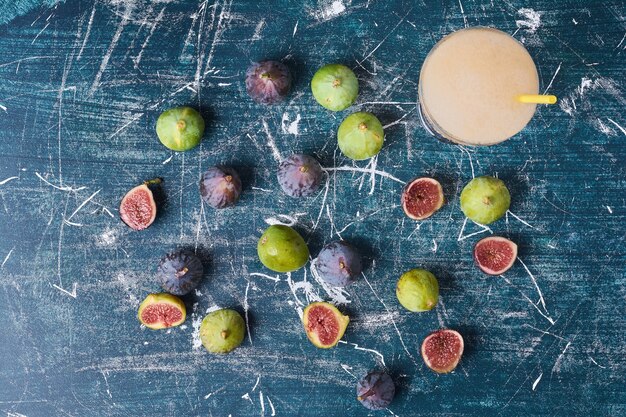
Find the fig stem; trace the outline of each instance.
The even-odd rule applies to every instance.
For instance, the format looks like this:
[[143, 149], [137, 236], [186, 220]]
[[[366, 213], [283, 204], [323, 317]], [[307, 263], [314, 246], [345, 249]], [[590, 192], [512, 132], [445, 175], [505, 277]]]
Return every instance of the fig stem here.
[[230, 175], [226, 175], [224, 178], [225, 181], [230, 183], [231, 181], [232, 183], [232, 176]]
[[144, 181], [143, 184], [148, 186], [153, 185], [157, 185], [162, 183], [163, 181], [162, 179], [157, 177], [153, 179]]
[[268, 79], [271, 80], [272, 78], [271, 74], [269, 72], [265, 72], [260, 75], [260, 78], [264, 79]]
[[361, 122], [358, 127], [361, 131], [367, 130], [367, 125], [363, 122]]
[[306, 173], [308, 171], [308, 167], [306, 166], [301, 166], [299, 169], [300, 172], [302, 173]]
[[341, 80], [339, 78], [335, 78], [332, 84], [333, 87], [337, 87], [341, 85]]
[[188, 268], [187, 267], [183, 267], [182, 269], [177, 271], [175, 275], [176, 275], [177, 279], [178, 278], [184, 275], [188, 272]]
[[484, 197], [483, 200], [483, 204], [488, 205], [492, 204], [491, 203], [491, 199], [488, 197]]
[[186, 122], [182, 119], [177, 122], [177, 127], [179, 131], [181, 131], [185, 130], [186, 126]]
[[228, 332], [227, 330], [222, 330], [220, 334], [222, 338], [222, 339], [226, 339], [227, 338], [229, 333]]

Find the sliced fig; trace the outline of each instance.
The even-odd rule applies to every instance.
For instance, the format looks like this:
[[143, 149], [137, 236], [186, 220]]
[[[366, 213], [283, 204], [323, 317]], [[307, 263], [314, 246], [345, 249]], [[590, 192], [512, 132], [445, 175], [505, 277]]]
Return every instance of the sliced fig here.
[[490, 275], [499, 275], [509, 270], [514, 263], [517, 257], [517, 245], [513, 242], [505, 238], [496, 236], [490, 236], [479, 241], [474, 248], [474, 259], [479, 268], [484, 272]]
[[457, 331], [448, 329], [441, 329], [428, 335], [423, 342], [421, 348], [422, 357], [426, 365], [435, 372], [440, 373], [449, 373], [455, 369], [463, 353], [464, 347], [464, 342], [462, 337]]
[[443, 206], [444, 202], [444, 197], [441, 184], [435, 179], [427, 177], [423, 177], [412, 180], [405, 188], [402, 194], [401, 201], [404, 212], [410, 219], [421, 220], [428, 218]]
[[349, 317], [342, 314], [336, 307], [329, 303], [325, 302], [315, 302], [308, 305], [304, 310], [302, 319], [306, 334], [310, 341], [318, 348], [330, 348], [336, 345], [343, 335], [349, 322]]
[[154, 330], [162, 329], [177, 326], [183, 323], [186, 317], [186, 309], [182, 300], [174, 295], [162, 293], [163, 294], [149, 294], [140, 305], [138, 312], [138, 318], [141, 323], [147, 327]]
[[150, 226], [154, 221], [156, 217], [157, 211], [156, 205], [153, 194], [148, 185], [161, 183], [161, 179], [154, 179], [143, 183], [127, 192], [120, 204], [120, 215], [123, 222], [131, 228], [135, 230], [143, 230]]

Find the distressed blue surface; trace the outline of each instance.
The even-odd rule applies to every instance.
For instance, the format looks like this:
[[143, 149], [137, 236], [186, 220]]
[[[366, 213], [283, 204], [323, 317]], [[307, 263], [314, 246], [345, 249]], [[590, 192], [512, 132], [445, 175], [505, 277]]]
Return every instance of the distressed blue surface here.
[[[521, 416], [626, 415], [625, 362], [626, 169], [624, 75], [626, 6], [620, 1], [467, 1], [432, 2], [353, 0], [260, 3], [243, 1], [68, 1], [53, 8], [40, 7], [0, 28], [0, 315], [4, 318], [0, 341], [0, 411], [8, 416], [254, 416], [396, 415], [401, 416]], [[466, 25], [494, 25], [523, 41], [538, 64], [542, 88], [561, 97], [560, 105], [540, 108], [528, 128], [507, 143], [491, 148], [464, 149], [435, 141], [420, 126], [415, 106], [420, 63], [439, 37]], [[315, 254], [325, 242], [341, 237], [356, 244], [367, 257], [366, 277], [350, 288], [341, 309], [353, 318], [342, 343], [328, 351], [317, 350], [306, 340], [296, 311], [313, 298], [332, 299], [307, 271], [271, 275], [256, 259], [256, 242], [268, 219], [290, 215]], [[471, 263], [472, 244], [490, 232], [465, 221], [458, 207], [458, 193], [473, 174], [496, 174], [509, 185], [513, 198], [510, 215], [490, 228], [519, 242], [521, 260], [503, 277], [486, 277]], [[177, 247], [197, 248], [207, 264], [207, 275], [197, 294], [187, 297], [188, 319], [184, 327], [158, 332], [141, 329], [135, 311], [143, 296], [158, 289], [154, 276], [159, 256]], [[338, 152], [334, 135], [341, 118], [358, 108], [373, 111], [387, 127], [385, 146], [375, 162], [353, 164]], [[243, 346], [228, 356], [211, 356], [198, 347], [193, 333], [206, 311], [217, 305], [247, 311], [250, 334]], [[315, 199], [293, 200], [280, 193], [275, 179], [276, 159], [296, 151], [312, 152], [327, 167], [344, 167], [330, 173], [327, 185]], [[315, 103], [307, 85], [316, 68], [328, 62], [342, 62], [354, 68], [362, 85], [358, 103], [345, 113], [330, 114]], [[184, 154], [173, 154], [159, 144], [153, 126], [162, 109], [185, 104], [201, 108], [209, 126], [202, 146]], [[295, 89], [287, 102], [271, 108], [253, 104], [246, 95], [242, 78], [252, 60], [280, 58], [295, 72]], [[132, 232], [118, 220], [117, 205], [127, 189], [156, 175], [164, 178], [164, 198], [155, 224], [145, 232]], [[440, 278], [442, 303], [431, 312], [414, 315], [400, 309], [393, 290], [398, 275], [414, 266], [430, 269]], [[419, 224], [405, 218], [398, 204], [402, 185], [388, 175], [405, 182], [418, 175], [433, 175], [443, 182], [448, 204], [431, 219]], [[239, 206], [221, 212], [202, 206], [196, 185], [203, 170], [215, 163], [235, 165], [246, 185]], [[442, 326], [458, 329], [466, 339], [466, 352], [456, 373], [439, 377], [424, 367], [418, 348], [427, 333]], [[381, 365], [381, 356], [398, 384], [398, 396], [388, 411], [369, 413], [355, 401], [355, 377]]]

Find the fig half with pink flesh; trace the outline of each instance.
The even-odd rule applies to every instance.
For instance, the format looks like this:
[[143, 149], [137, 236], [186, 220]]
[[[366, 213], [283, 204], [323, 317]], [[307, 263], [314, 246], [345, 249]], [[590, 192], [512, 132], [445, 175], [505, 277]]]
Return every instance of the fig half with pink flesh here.
[[484, 272], [490, 275], [500, 275], [509, 270], [514, 263], [517, 256], [517, 245], [513, 242], [505, 238], [496, 236], [491, 236], [481, 240], [475, 245], [474, 252], [474, 259], [479, 268]]
[[119, 210], [122, 221], [131, 228], [135, 230], [143, 230], [150, 226], [154, 221], [156, 217], [157, 211], [153, 193], [148, 186], [152, 184], [157, 184], [161, 182], [160, 178], [146, 182], [128, 191], [121, 201]]
[[401, 199], [402, 207], [405, 213], [409, 218], [417, 220], [423, 220], [429, 217], [441, 208], [444, 203], [444, 197], [441, 184], [435, 179], [427, 177], [423, 177], [412, 180], [404, 189]]
[[178, 326], [184, 322], [186, 317], [186, 309], [182, 300], [174, 295], [162, 293], [160, 294], [149, 294], [140, 305], [138, 312], [138, 319], [142, 324], [151, 329], [156, 330]]
[[325, 302], [315, 302], [310, 304], [304, 309], [302, 321], [308, 338], [317, 348], [330, 348], [336, 345], [343, 335], [349, 322], [349, 317], [342, 314], [336, 307], [329, 303]]
[[453, 371], [456, 367], [463, 353], [464, 347], [464, 342], [462, 337], [457, 331], [448, 329], [442, 329], [429, 334], [423, 342], [421, 348], [421, 355], [426, 365], [435, 372], [440, 373], [448, 373]]

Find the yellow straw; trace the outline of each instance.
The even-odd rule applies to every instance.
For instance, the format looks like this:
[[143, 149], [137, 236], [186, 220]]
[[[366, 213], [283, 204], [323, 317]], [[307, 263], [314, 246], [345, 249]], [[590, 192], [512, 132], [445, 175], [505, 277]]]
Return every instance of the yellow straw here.
[[557, 97], [553, 95], [519, 95], [517, 98], [518, 101], [522, 103], [541, 104], [555, 104], [557, 101]]

